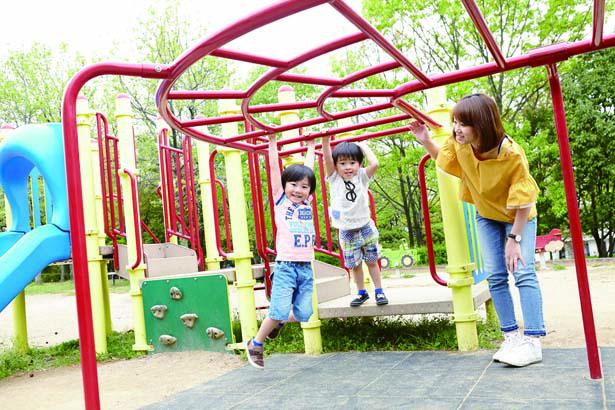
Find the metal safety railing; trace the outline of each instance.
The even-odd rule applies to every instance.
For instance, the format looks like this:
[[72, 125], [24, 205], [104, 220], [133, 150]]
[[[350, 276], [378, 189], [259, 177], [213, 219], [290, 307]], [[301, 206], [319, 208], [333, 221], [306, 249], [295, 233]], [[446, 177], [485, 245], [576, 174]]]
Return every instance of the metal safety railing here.
[[[210, 154], [209, 159], [209, 164], [210, 178], [212, 182], [210, 185], [212, 196], [212, 206], [215, 223], [213, 227], [215, 234], [217, 251], [220, 256], [227, 258], [228, 254], [232, 252], [232, 245], [230, 229], [230, 223], [228, 207], [228, 203], [225, 186], [221, 180], [216, 177], [215, 168], [215, 159], [218, 154], [217, 150], [213, 150]], [[218, 188], [220, 189], [221, 201], [223, 213], [223, 218], [225, 234], [226, 250], [222, 248], [221, 232], [219, 222]]]
[[[117, 137], [110, 134], [108, 122], [105, 116], [96, 112], [97, 138], [99, 157], [99, 167], [103, 207], [104, 229], [106, 235], [112, 241], [114, 266], [115, 270], [119, 270], [118, 250], [117, 252], [119, 238], [126, 238], [124, 211], [124, 204], [119, 176], [120, 164], [118, 145], [119, 141]], [[147, 232], [155, 243], [159, 243], [159, 240], [146, 223], [138, 217], [139, 204], [138, 195], [133, 200], [133, 208], [138, 218], [134, 220], [140, 228], [134, 227], [138, 237], [137, 247], [142, 250], [143, 240], [142, 242], [141, 228]], [[136, 177], [134, 184], [136, 190]]]
[[436, 266], [432, 232], [430, 215], [425, 171], [425, 166], [427, 162], [431, 158], [429, 154], [423, 156], [419, 163], [418, 172], [421, 195], [421, 199], [422, 209], [425, 227], [426, 244], [428, 253], [428, 261], [431, 275], [435, 282], [443, 286], [447, 286], [447, 282], [438, 275]]
[[143, 259], [143, 243], [142, 241], [140, 217], [138, 203], [137, 179], [133, 172], [125, 168], [121, 171], [128, 176], [130, 180], [131, 192], [131, 197], [133, 205], [133, 216], [135, 235], [135, 249], [136, 255], [135, 260], [130, 267], [131, 269], [135, 269], [142, 263]]
[[204, 261], [203, 252], [200, 240], [197, 203], [191, 138], [185, 134], [181, 138], [181, 149], [171, 146], [167, 129], [162, 129], [158, 136], [159, 159], [161, 180], [161, 194], [163, 205], [165, 232], [165, 238], [167, 242], [174, 236], [188, 241], [191, 247], [196, 253], [199, 267], [204, 270]]

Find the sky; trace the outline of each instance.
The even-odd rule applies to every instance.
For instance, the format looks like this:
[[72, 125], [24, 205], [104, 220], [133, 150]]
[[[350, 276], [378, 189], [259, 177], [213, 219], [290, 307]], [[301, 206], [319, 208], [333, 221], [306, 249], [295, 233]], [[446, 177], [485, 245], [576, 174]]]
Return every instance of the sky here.
[[[40, 42], [54, 48], [65, 42], [71, 49], [89, 57], [97, 56], [104, 58], [106, 53], [117, 43], [123, 55], [131, 55], [131, 44], [126, 39], [131, 37], [136, 21], [145, 16], [146, 9], [151, 5], [161, 4], [161, 0], [107, 0], [103, 1], [81, 0], [60, 0], [44, 2], [29, 0], [13, 0], [2, 3], [3, 20], [0, 24], [0, 58], [11, 50], [26, 48], [34, 42]], [[243, 39], [231, 43], [227, 48], [251, 52], [277, 58], [288, 58], [325, 42], [358, 31], [330, 6], [325, 4], [251, 33]], [[181, 0], [186, 17], [198, 19], [209, 27], [209, 34], [218, 31], [239, 19], [276, 2], [272, 0]], [[347, 4], [360, 14], [361, 6], [360, 0], [346, 0]]]

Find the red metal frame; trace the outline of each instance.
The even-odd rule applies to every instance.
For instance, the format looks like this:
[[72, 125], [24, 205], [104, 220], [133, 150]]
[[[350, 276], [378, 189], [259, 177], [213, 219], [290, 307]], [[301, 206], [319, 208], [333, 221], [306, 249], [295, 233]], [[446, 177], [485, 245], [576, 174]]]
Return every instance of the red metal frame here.
[[117, 172], [119, 168], [118, 138], [109, 134], [108, 123], [106, 117], [100, 113], [96, 113], [96, 117], [98, 137], [99, 157], [99, 167], [101, 179], [101, 184], [103, 200], [103, 209], [105, 234], [111, 239], [113, 247], [114, 267], [117, 272], [119, 268], [117, 246], [118, 248], [118, 237], [125, 237], [125, 230], [123, 212], [123, 201], [119, 176]]
[[165, 227], [165, 237], [168, 242], [173, 235], [189, 241], [191, 247], [196, 253], [199, 267], [204, 271], [204, 257], [200, 238], [194, 168], [192, 156], [192, 145], [190, 136], [183, 135], [181, 140], [182, 148], [180, 149], [171, 146], [167, 129], [162, 129], [158, 136], [161, 182], [161, 189], [163, 204]]
[[263, 261], [265, 269], [264, 272], [265, 284], [264, 288], [268, 297], [270, 296], [271, 282], [270, 274], [271, 270], [269, 256], [276, 253], [268, 247], [268, 243], [264, 213], [263, 196], [261, 180], [259, 158], [258, 153], [248, 153], [248, 160], [251, 188], [251, 194], [255, 225], [255, 236], [257, 252]]
[[[220, 256], [227, 258], [228, 254], [232, 252], [232, 245], [230, 231], [230, 223], [228, 213], [228, 207], [226, 195], [226, 190], [224, 185], [220, 180], [216, 178], [215, 167], [215, 158], [218, 154], [217, 150], [213, 150], [210, 154], [209, 161], [210, 178], [213, 182], [211, 183], [212, 203], [213, 214], [216, 221], [214, 224], [214, 229], [216, 240], [216, 245]], [[221, 190], [226, 238], [227, 246], [227, 251], [222, 249], [220, 230], [220, 226], [217, 222], [219, 215], [217, 187], [219, 186]]]
[[426, 244], [428, 255], [428, 262], [430, 270], [430, 274], [436, 283], [442, 286], [447, 286], [447, 282], [438, 275], [435, 260], [435, 256], [431, 226], [431, 222], [429, 210], [429, 205], [426, 181], [425, 168], [427, 161], [431, 158], [429, 154], [423, 156], [419, 163], [418, 168], [419, 185], [420, 185], [422, 209], [425, 227]]
[[575, 183], [564, 107], [562, 93], [556, 65], [548, 65], [547, 70], [554, 112], [554, 117], [560, 153], [560, 160], [562, 171], [569, 217], [574, 257], [584, 328], [587, 350], [588, 360], [590, 364], [590, 375], [592, 379], [602, 378], [599, 353], [597, 342], [585, 256]]
[[[108, 121], [104, 115], [100, 113], [96, 113], [97, 133], [97, 139], [99, 150], [99, 168], [103, 202], [104, 232], [112, 241], [113, 251], [114, 267], [116, 271], [119, 269], [118, 252], [117, 253], [118, 241], [118, 237], [126, 237], [125, 226], [125, 222], [123, 212], [123, 199], [118, 171], [120, 166], [118, 146], [119, 139], [109, 133]], [[159, 239], [155, 235], [144, 221], [139, 220], [140, 226], [144, 230], [151, 236], [155, 243], [160, 243]], [[133, 202], [138, 209], [139, 202]], [[140, 242], [142, 246], [142, 239]]]
[[[603, 35], [604, 0], [594, 0], [592, 38], [572, 43], [563, 43], [540, 48], [518, 56], [503, 58], [474, 0], [462, 0], [480, 35], [485, 41], [495, 61], [488, 63], [447, 73], [428, 75], [422, 73], [368, 23], [341, 0], [284, 0], [246, 17], [200, 41], [169, 65], [106, 63], [94, 64], [83, 69], [72, 78], [65, 91], [62, 113], [70, 210], [71, 233], [79, 325], [86, 405], [88, 409], [99, 407], [91, 312], [80, 178], [75, 109], [78, 93], [89, 80], [104, 75], [120, 75], [162, 80], [156, 96], [156, 102], [162, 118], [175, 129], [198, 139], [251, 152], [264, 149], [262, 137], [274, 132], [295, 129], [391, 108], [393, 102], [354, 109], [340, 113], [328, 113], [323, 108], [327, 98], [371, 96], [386, 96], [395, 101], [409, 93], [526, 67], [550, 66], [550, 79], [562, 158], [570, 156], [565, 130], [559, 85], [555, 78], [555, 64], [572, 56], [615, 46], [615, 34]], [[236, 39], [256, 29], [292, 15], [326, 3], [360, 29], [358, 33], [336, 40], [286, 61], [221, 48]], [[206, 56], [210, 56], [272, 67], [246, 91], [205, 91], [189, 92], [172, 89], [181, 75], [195, 63]], [[393, 57], [392, 61], [351, 74], [344, 79], [326, 78], [286, 72], [301, 63], [336, 49], [369, 39]], [[249, 103], [255, 92], [268, 82], [275, 80], [329, 86], [317, 101], [291, 104], [274, 104], [252, 107]], [[242, 99], [242, 115], [185, 121], [173, 115], [169, 105], [170, 99]], [[575, 233], [573, 239], [586, 335], [590, 372], [592, 378], [600, 378], [600, 363], [595, 346], [595, 331], [593, 327], [589, 291], [583, 291], [587, 277], [584, 265], [581, 237]], [[362, 78], [400, 67], [406, 68], [416, 79], [390, 90], [345, 90]], [[265, 125], [252, 117], [252, 113], [278, 111], [307, 106], [316, 106], [320, 116], [280, 127]], [[215, 124], [246, 119], [259, 130], [244, 130], [243, 134], [225, 138], [197, 130], [197, 125]], [[570, 161], [562, 161], [569, 205], [577, 203]], [[392, 130], [356, 136], [357, 140], [405, 132], [405, 126]], [[569, 206], [571, 223], [576, 233], [580, 233], [577, 208]], [[316, 138], [308, 133], [302, 139]], [[368, 121], [362, 123], [364, 129], [370, 126]]]
[[143, 245], [141, 231], [141, 222], [139, 210], [139, 203], [137, 187], [137, 180], [135, 175], [131, 171], [126, 168], [125, 167], [122, 171], [129, 176], [131, 185], [131, 197], [133, 205], [133, 215], [135, 235], [135, 245], [136, 257], [135, 262], [131, 265], [131, 269], [136, 269], [141, 263], [143, 259]]

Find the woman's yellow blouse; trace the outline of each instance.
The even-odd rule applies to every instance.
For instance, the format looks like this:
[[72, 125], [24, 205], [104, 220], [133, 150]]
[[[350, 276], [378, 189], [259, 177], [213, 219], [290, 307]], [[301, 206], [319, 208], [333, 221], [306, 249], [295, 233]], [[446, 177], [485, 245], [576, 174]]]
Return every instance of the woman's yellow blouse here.
[[539, 192], [538, 186], [530, 174], [528, 162], [523, 148], [509, 138], [504, 139], [497, 158], [484, 160], [477, 159], [470, 144], [460, 144], [451, 138], [441, 147], [437, 159], [437, 165], [444, 171], [461, 179], [460, 194], [461, 200], [475, 204], [478, 212], [482, 217], [504, 222], [513, 223], [517, 209], [532, 207], [528, 220], [536, 216], [536, 202]]

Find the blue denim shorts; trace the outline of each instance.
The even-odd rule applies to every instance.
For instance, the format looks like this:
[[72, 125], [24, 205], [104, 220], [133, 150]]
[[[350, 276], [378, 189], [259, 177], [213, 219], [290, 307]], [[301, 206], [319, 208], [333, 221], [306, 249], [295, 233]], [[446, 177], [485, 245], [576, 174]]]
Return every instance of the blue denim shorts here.
[[312, 304], [313, 282], [313, 275], [311, 262], [276, 261], [272, 278], [272, 288], [270, 302], [269, 312], [268, 316], [274, 320], [287, 320], [292, 306], [293, 312], [296, 319], [301, 322], [307, 322], [313, 311]]
[[340, 242], [343, 252], [345, 267], [351, 269], [361, 264], [362, 260], [369, 262], [377, 262], [380, 257], [378, 242], [379, 234], [374, 222], [372, 220], [367, 224], [360, 228], [352, 230], [339, 230]]

